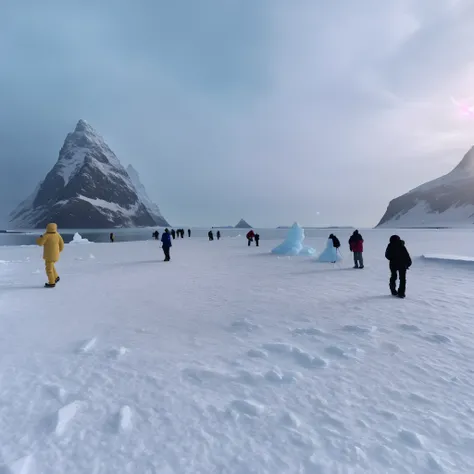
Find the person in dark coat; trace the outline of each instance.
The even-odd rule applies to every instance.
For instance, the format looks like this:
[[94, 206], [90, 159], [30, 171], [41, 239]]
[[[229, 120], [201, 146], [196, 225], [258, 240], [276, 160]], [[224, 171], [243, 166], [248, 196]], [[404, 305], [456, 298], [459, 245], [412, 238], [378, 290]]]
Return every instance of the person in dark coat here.
[[153, 234], [153, 236], [155, 240], [159, 240], [159, 232], [157, 231], [156, 230]]
[[191, 229], [188, 229], [188, 236], [190, 239], [191, 235]]
[[350, 251], [353, 252], [354, 264], [354, 268], [358, 268], [362, 269], [364, 268], [363, 255], [362, 257], [363, 251], [363, 245], [364, 241], [361, 235], [358, 230], [355, 230], [349, 240]]
[[[407, 270], [412, 266], [412, 261], [404, 241], [397, 235], [391, 235], [385, 254], [386, 259], [389, 260], [389, 266], [391, 274], [389, 283], [389, 287], [393, 296], [397, 296], [401, 298], [405, 298], [406, 292], [406, 276]], [[396, 288], [397, 277], [399, 280], [399, 286], [398, 291]]]
[[161, 239], [163, 252], [164, 252], [165, 257], [164, 261], [169, 263], [170, 259], [170, 249], [172, 246], [171, 238], [169, 230], [166, 228], [163, 234]]
[[181, 229], [180, 234], [182, 239], [184, 239], [184, 235], [185, 233], [184, 229]]
[[214, 240], [214, 236], [212, 231], [211, 229], [208, 233], [208, 235], [209, 241], [213, 241]]
[[216, 234], [217, 240], [220, 240], [221, 236], [221, 232], [218, 230]]
[[109, 238], [111, 243], [113, 243], [115, 239], [114, 233], [110, 233]]
[[252, 243], [255, 236], [255, 234], [253, 230], [250, 230], [246, 235], [246, 237], [248, 241], [248, 246], [251, 246], [251, 242]]
[[176, 233], [174, 229], [171, 230], [171, 235], [174, 240], [176, 236]]
[[259, 247], [260, 236], [257, 232], [255, 235], [255, 239], [256, 247]]
[[329, 238], [333, 241], [334, 248], [339, 249], [341, 246], [339, 239], [333, 234], [330, 234]]

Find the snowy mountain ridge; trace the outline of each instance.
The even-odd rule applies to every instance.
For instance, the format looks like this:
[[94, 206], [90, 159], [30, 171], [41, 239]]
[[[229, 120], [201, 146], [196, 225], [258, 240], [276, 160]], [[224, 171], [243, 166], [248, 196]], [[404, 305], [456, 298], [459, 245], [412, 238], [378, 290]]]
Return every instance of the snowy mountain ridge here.
[[152, 201], [140, 179], [139, 173], [135, 169], [131, 164], [127, 168], [127, 172], [130, 178], [141, 201], [145, 206], [150, 214], [154, 218], [156, 225], [164, 227], [169, 226], [169, 224], [163, 216], [157, 204]]
[[423, 184], [392, 200], [377, 227], [457, 227], [472, 226], [474, 222], [474, 146], [465, 155], [461, 161], [452, 171], [441, 177]]
[[44, 227], [48, 222], [53, 221], [63, 228], [100, 228], [152, 226], [156, 225], [155, 219], [140, 198], [130, 177], [114, 153], [99, 134], [85, 120], [79, 120], [73, 132], [68, 134], [61, 149], [56, 163], [33, 193], [10, 214], [10, 222], [13, 228], [33, 228]]

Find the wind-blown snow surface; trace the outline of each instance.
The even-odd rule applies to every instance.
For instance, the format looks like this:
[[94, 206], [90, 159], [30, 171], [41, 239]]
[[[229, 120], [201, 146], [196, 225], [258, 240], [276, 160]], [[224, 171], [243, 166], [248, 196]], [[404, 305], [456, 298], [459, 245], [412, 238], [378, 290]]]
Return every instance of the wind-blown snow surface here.
[[[474, 437], [471, 421], [474, 415], [473, 334], [472, 322], [474, 265], [453, 266], [416, 258], [423, 254], [441, 254], [456, 247], [460, 254], [472, 255], [472, 232], [403, 232], [415, 262], [408, 275], [407, 300], [388, 297], [388, 267], [383, 255], [390, 232], [364, 230], [366, 270], [353, 270], [348, 251], [342, 269], [315, 265], [312, 258], [275, 257], [268, 253], [277, 242], [261, 241], [261, 248], [247, 247], [245, 237], [210, 243], [202, 239], [174, 240], [171, 263], [165, 263], [157, 242], [67, 245], [57, 266], [62, 279], [54, 290], [40, 288], [45, 280], [39, 247], [0, 248], [0, 463], [5, 471], [31, 474], [204, 473], [352, 473], [474, 473]], [[322, 248], [325, 239], [307, 239], [311, 245]]]

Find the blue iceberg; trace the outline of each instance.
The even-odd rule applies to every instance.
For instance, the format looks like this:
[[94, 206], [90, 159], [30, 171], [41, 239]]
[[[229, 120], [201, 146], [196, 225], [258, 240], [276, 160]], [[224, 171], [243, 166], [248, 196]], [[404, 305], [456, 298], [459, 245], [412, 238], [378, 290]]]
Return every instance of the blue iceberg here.
[[334, 263], [338, 262], [342, 260], [342, 256], [341, 255], [334, 246], [333, 240], [330, 237], [327, 242], [326, 248], [324, 250], [319, 256], [317, 260], [320, 262], [329, 263]]
[[287, 255], [292, 256], [305, 255], [309, 256], [315, 254], [315, 249], [303, 245], [304, 240], [305, 238], [304, 229], [295, 222], [289, 230], [286, 238], [283, 243], [282, 243], [271, 251], [273, 254], [280, 255]]

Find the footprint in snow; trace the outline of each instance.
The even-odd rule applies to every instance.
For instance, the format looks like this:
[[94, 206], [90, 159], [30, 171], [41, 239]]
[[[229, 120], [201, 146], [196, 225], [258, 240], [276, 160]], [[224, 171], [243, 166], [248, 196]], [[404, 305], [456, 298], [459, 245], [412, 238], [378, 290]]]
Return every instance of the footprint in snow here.
[[327, 361], [326, 361], [318, 356], [313, 356], [306, 352], [290, 344], [284, 343], [270, 343], [262, 345], [266, 351], [284, 356], [291, 358], [302, 367], [309, 369], [326, 367], [328, 365]]
[[11, 463], [0, 466], [0, 474], [34, 474], [34, 460], [33, 455], [28, 455], [21, 458]]
[[235, 413], [252, 417], [256, 417], [260, 415], [264, 412], [264, 407], [254, 402], [246, 400], [233, 400], [230, 405], [230, 409]]
[[400, 324], [399, 327], [402, 330], [408, 332], [417, 332], [421, 331], [421, 329], [415, 325], [407, 324]]
[[94, 338], [84, 341], [80, 344], [77, 350], [77, 353], [89, 353], [95, 346], [97, 342], [97, 338], [94, 337]]
[[241, 319], [237, 320], [231, 324], [231, 331], [234, 332], [243, 332], [250, 333], [260, 329], [259, 325], [254, 323], [246, 318]]
[[297, 328], [292, 331], [293, 334], [299, 336], [318, 336], [325, 337], [326, 335], [324, 332], [316, 328]]
[[430, 342], [442, 344], [443, 343], [450, 343], [451, 339], [448, 337], [444, 335], [440, 334], [429, 334], [431, 335], [422, 336], [422, 338]]
[[345, 332], [354, 334], [359, 335], [365, 335], [369, 334], [373, 332], [377, 329], [375, 326], [370, 328], [358, 325], [346, 325], [341, 329]]
[[131, 409], [128, 405], [123, 405], [117, 413], [114, 414], [108, 424], [108, 428], [105, 428], [116, 434], [125, 433], [131, 431], [133, 427], [133, 413]]
[[64, 406], [56, 412], [50, 416], [43, 420], [42, 424], [39, 428], [47, 432], [52, 432], [58, 436], [62, 436], [65, 432], [70, 424], [77, 414], [80, 408], [80, 404], [77, 400]]
[[423, 444], [421, 440], [419, 435], [417, 433], [407, 430], [400, 430], [398, 434], [399, 439], [407, 446], [414, 449], [421, 449], [423, 448]]

